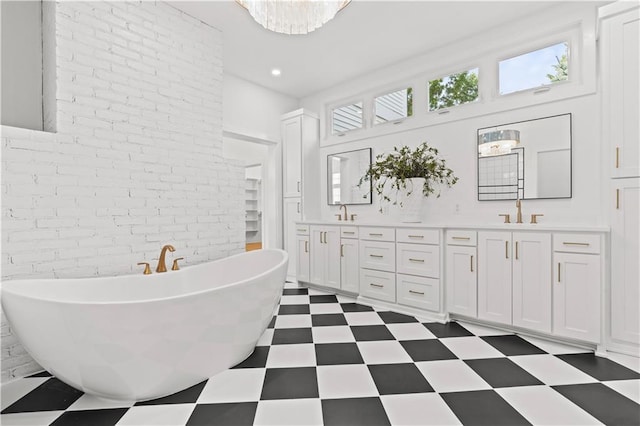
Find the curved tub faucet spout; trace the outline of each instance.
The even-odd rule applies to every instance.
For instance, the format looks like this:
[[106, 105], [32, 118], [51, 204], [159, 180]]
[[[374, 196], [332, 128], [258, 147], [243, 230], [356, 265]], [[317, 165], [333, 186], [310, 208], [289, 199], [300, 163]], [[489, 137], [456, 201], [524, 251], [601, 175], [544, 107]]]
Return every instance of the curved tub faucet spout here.
[[175, 248], [171, 245], [164, 245], [162, 249], [158, 263], [156, 270], [156, 272], [166, 272], [167, 270], [165, 262], [165, 257], [167, 249], [171, 252], [175, 252]]

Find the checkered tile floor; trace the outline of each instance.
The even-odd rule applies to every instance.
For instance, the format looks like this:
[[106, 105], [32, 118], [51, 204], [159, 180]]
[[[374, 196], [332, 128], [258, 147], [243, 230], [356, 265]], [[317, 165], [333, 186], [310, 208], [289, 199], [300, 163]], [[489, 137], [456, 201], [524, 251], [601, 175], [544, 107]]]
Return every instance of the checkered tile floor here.
[[494, 425], [545, 424], [596, 424], [627, 425], [640, 424], [640, 376], [636, 359], [620, 357], [620, 363], [558, 344], [526, 338], [475, 325], [459, 324], [421, 323], [413, 317], [356, 304], [354, 300], [286, 283], [278, 312], [253, 354], [238, 366], [188, 389], [164, 398], [135, 404], [103, 401], [73, 389], [44, 372], [2, 386], [2, 425], [241, 425], [308, 425], [312, 424], [341, 425], [477, 424]]

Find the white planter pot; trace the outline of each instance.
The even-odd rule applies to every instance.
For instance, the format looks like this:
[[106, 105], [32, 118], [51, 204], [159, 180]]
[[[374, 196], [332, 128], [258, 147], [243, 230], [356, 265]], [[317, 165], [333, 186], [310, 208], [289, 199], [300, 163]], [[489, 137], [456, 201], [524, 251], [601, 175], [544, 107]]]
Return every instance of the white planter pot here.
[[425, 180], [424, 178], [412, 178], [407, 180], [407, 186], [406, 191], [401, 191], [398, 195], [398, 204], [400, 207], [400, 221], [406, 223], [418, 223], [422, 221], [423, 206], [425, 198], [422, 191]]

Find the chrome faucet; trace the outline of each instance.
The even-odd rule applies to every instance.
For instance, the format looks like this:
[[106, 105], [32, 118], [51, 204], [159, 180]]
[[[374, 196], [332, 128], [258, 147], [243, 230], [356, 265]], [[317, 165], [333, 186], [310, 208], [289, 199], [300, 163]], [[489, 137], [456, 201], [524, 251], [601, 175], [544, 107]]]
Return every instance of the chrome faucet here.
[[171, 245], [166, 245], [162, 248], [156, 271], [157, 272], [166, 272], [167, 270], [165, 262], [165, 259], [166, 251], [174, 252], [175, 248]]
[[348, 220], [347, 207], [346, 205], [342, 204], [339, 208], [341, 211], [344, 206], [344, 215], [343, 220], [346, 221]]
[[516, 216], [516, 223], [523, 223], [522, 218], [521, 204], [521, 200], [518, 198], [516, 202], [517, 211]]

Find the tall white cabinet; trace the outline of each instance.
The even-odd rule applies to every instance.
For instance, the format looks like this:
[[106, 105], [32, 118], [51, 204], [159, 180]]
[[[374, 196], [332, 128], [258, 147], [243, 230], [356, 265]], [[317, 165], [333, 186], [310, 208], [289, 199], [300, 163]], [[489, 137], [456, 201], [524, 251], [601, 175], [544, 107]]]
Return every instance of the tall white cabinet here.
[[640, 119], [640, 83], [640, 8], [637, 2], [617, 2], [601, 9], [601, 32], [600, 36], [602, 81], [603, 142], [608, 148], [609, 154], [605, 156], [611, 179], [609, 202], [610, 208], [611, 234], [610, 301], [608, 306], [610, 322], [609, 333], [609, 344], [619, 351], [637, 354], [640, 347], [640, 250]]
[[316, 115], [302, 108], [282, 116], [281, 126], [282, 144], [283, 241], [283, 249], [289, 253], [289, 262], [287, 274], [287, 279], [296, 280], [297, 255], [298, 249], [296, 241], [296, 222], [311, 217], [319, 211], [319, 194], [320, 186], [317, 178], [320, 174], [318, 158], [319, 140], [319, 120]]

